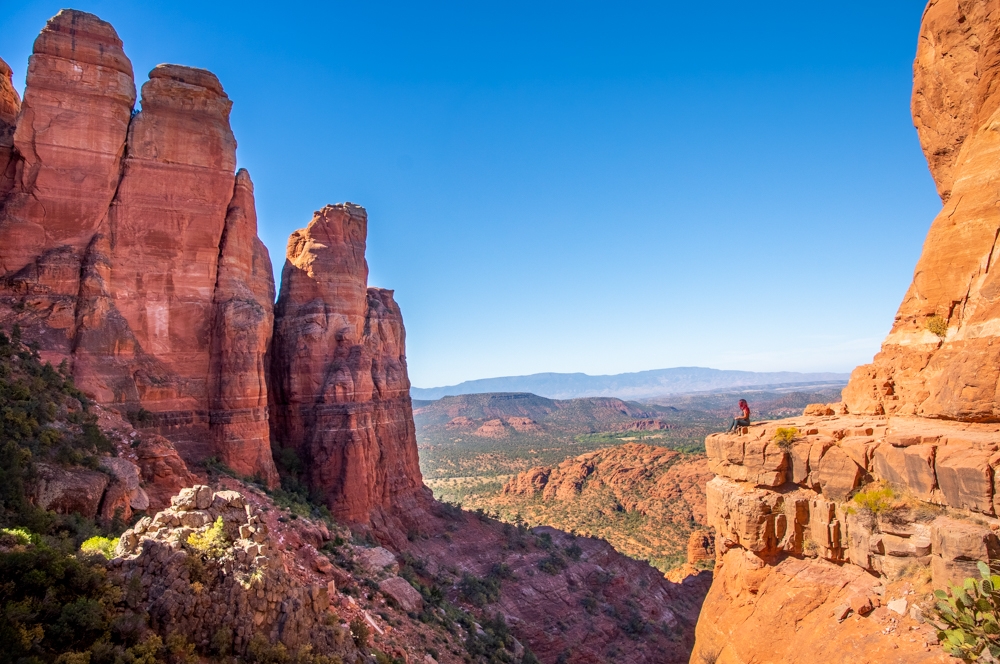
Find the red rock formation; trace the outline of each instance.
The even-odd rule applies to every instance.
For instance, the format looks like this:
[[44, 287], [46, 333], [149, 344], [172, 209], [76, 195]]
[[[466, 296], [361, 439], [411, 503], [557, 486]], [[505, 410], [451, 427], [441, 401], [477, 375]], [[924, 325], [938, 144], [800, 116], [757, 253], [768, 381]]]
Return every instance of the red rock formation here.
[[20, 97], [13, 85], [12, 78], [12, 72], [7, 63], [0, 59], [0, 196], [7, 194], [13, 185], [14, 173], [14, 167], [13, 136], [16, 125], [16, 119], [20, 109], [21, 103]]
[[[112, 27], [92, 15], [66, 9], [51, 20], [36, 42], [11, 154], [16, 167], [5, 197], [0, 193], [0, 321], [20, 324], [49, 360], [70, 359], [76, 383], [100, 403], [115, 405], [123, 411], [148, 410], [158, 431], [173, 440], [189, 464], [213, 455], [242, 474], [258, 475], [272, 485], [278, 480], [270, 454], [264, 357], [270, 342], [274, 286], [267, 252], [257, 237], [252, 185], [247, 174], [234, 177], [236, 143], [229, 125], [230, 101], [213, 73], [169, 64], [154, 68], [142, 91], [142, 111], [130, 119], [135, 98], [131, 66]], [[11, 105], [3, 83], [0, 87], [0, 130]]]
[[379, 532], [400, 534], [393, 518], [419, 512], [427, 494], [420, 475], [405, 359], [403, 318], [389, 291], [366, 287], [368, 269], [364, 256], [368, 217], [363, 209], [350, 203], [322, 208], [306, 228], [293, 233], [289, 239], [279, 298], [275, 306], [275, 331], [272, 347], [271, 386], [272, 437], [276, 446], [293, 449], [306, 464], [307, 484], [322, 494], [335, 517], [351, 523], [372, 523]]
[[222, 462], [244, 475], [261, 474], [269, 484], [275, 484], [278, 478], [271, 456], [267, 395], [264, 359], [270, 344], [273, 327], [273, 305], [275, 293], [271, 262], [266, 248], [257, 236], [257, 224], [252, 182], [246, 170], [241, 169], [237, 174], [234, 193], [227, 212], [225, 229], [222, 237], [213, 308], [210, 389], [210, 421], [216, 450]]
[[913, 114], [921, 142], [945, 206], [931, 226], [910, 287], [898, 311], [892, 328], [873, 364], [857, 367], [843, 396], [851, 413], [897, 413], [939, 418], [979, 421], [1000, 421], [1000, 342], [1000, 278], [996, 269], [1000, 216], [993, 185], [1000, 139], [995, 127], [1000, 118], [1000, 95], [995, 84], [1000, 68], [1000, 2], [932, 1], [925, 10], [914, 69]]
[[[135, 97], [132, 67], [113, 28], [95, 16], [74, 10], [64, 10], [51, 19], [38, 37], [28, 67], [27, 84], [13, 143], [19, 156], [11, 190], [0, 209], [0, 274], [11, 275], [38, 259], [45, 252], [62, 252], [71, 256], [78, 269], [81, 255], [106, 213], [118, 183], [127, 130]], [[60, 295], [75, 295], [76, 287], [72, 266], [67, 265], [65, 275], [58, 271], [40, 284]], [[72, 321], [72, 317], [57, 316], [51, 325], [61, 328]]]

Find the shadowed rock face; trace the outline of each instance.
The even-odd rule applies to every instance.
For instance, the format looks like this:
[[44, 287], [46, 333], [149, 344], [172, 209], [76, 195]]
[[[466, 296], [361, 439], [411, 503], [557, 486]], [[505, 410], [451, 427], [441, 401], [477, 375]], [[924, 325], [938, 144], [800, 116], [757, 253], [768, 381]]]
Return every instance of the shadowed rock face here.
[[[36, 41], [19, 116], [8, 67], [0, 67], [0, 162], [0, 248], [0, 324], [20, 324], [27, 337], [37, 341], [46, 359], [70, 361], [76, 383], [100, 403], [117, 406], [122, 412], [148, 410], [152, 427], [172, 441], [189, 464], [214, 455], [239, 472], [278, 482], [269, 447], [265, 362], [272, 329], [274, 286], [267, 252], [257, 237], [252, 183], [245, 171], [235, 175], [235, 141], [228, 121], [231, 104], [216, 76], [203, 70], [173, 65], [156, 66], [142, 89], [142, 111], [133, 115], [135, 90], [130, 63], [113, 28], [93, 15], [66, 9], [51, 20]], [[4, 131], [17, 116], [12, 145], [5, 154]]]
[[843, 396], [851, 413], [892, 413], [974, 421], [1000, 421], [1000, 273], [997, 269], [1000, 210], [996, 205], [995, 176], [1000, 146], [1000, 94], [995, 83], [1000, 70], [1000, 3], [943, 0], [931, 2], [925, 11], [914, 68], [913, 114], [920, 140], [945, 206], [931, 226], [911, 284], [897, 313], [892, 330], [872, 364], [857, 367]]
[[305, 463], [305, 476], [310, 487], [321, 494], [336, 517], [350, 523], [372, 523], [378, 530], [398, 539], [404, 525], [395, 518], [418, 514], [426, 497], [419, 470], [405, 359], [405, 335], [401, 314], [389, 290], [367, 288], [367, 266], [364, 256], [368, 217], [363, 208], [349, 203], [325, 207], [316, 213], [309, 225], [290, 236], [280, 292], [275, 308], [275, 329], [271, 364], [272, 436], [275, 445], [293, 450]]
[[7, 194], [13, 185], [14, 174], [13, 147], [13, 136], [16, 125], [16, 119], [20, 110], [21, 100], [12, 82], [12, 72], [7, 63], [0, 59], [0, 196]]

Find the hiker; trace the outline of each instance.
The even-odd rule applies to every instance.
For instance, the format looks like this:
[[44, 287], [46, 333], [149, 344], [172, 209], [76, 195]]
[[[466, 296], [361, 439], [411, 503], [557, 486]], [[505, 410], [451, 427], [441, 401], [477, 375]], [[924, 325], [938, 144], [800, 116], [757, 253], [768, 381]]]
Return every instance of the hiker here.
[[744, 399], [740, 399], [738, 403], [741, 412], [735, 416], [731, 425], [727, 432], [731, 432], [741, 427], [746, 427], [750, 425], [750, 419], [751, 413], [747, 401]]

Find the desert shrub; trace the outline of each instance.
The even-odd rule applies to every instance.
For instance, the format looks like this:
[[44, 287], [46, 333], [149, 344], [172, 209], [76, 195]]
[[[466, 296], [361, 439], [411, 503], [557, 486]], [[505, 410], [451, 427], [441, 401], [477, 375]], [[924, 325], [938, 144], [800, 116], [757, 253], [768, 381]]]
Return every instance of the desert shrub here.
[[115, 549], [118, 543], [117, 539], [99, 536], [94, 536], [84, 541], [81, 545], [80, 550], [85, 553], [96, 554], [100, 554], [106, 559], [111, 559], [114, 555]]
[[153, 414], [144, 408], [141, 407], [135, 410], [129, 410], [126, 415], [127, 418], [134, 428], [141, 428], [149, 426], [153, 423], [154, 419]]
[[886, 484], [881, 484], [864, 491], [857, 493], [852, 499], [856, 506], [874, 516], [888, 512], [895, 506], [897, 496], [892, 487]]
[[781, 427], [776, 430], [773, 440], [779, 448], [786, 451], [790, 449], [795, 439], [799, 432], [797, 428], [793, 427]]
[[564, 550], [569, 558], [575, 561], [580, 561], [583, 551], [581, 547], [575, 542], [568, 547]]
[[556, 551], [552, 551], [545, 557], [539, 560], [538, 565], [539, 569], [547, 574], [554, 575], [558, 574], [568, 566], [564, 558]]
[[25, 546], [33, 543], [37, 541], [38, 537], [29, 531], [23, 528], [2, 528], [0, 531], [0, 546], [12, 547], [13, 546]]
[[926, 322], [926, 329], [940, 338], [944, 338], [947, 334], [948, 324], [946, 320], [940, 316], [935, 314], [929, 317]]
[[272, 644], [261, 634], [257, 634], [251, 640], [247, 648], [247, 659], [254, 664], [289, 664], [290, 657], [286, 647], [281, 643]]
[[224, 524], [222, 518], [218, 517], [212, 526], [201, 533], [197, 532], [191, 533], [188, 537], [187, 543], [198, 552], [212, 558], [220, 558], [225, 554], [229, 547], [229, 542], [224, 532]]
[[351, 620], [349, 627], [351, 635], [355, 643], [358, 648], [363, 648], [367, 647], [370, 637], [370, 629], [363, 618], [357, 617]]
[[65, 539], [28, 533], [28, 542], [8, 551], [0, 551], [0, 645], [0, 661], [5, 662], [130, 662], [134, 664], [149, 664], [160, 657], [162, 642], [149, 636], [145, 617], [129, 611], [123, 602], [121, 589], [109, 583], [104, 565], [72, 556], [75, 546], [65, 544]]
[[965, 661], [996, 661], [1000, 656], [1000, 576], [994, 575], [986, 563], [980, 561], [977, 565], [982, 579], [966, 578], [961, 586], [952, 586], [950, 593], [940, 589], [934, 591], [938, 601], [934, 610], [947, 627], [939, 631], [938, 638], [946, 652]]
[[494, 577], [480, 578], [470, 574], [465, 573], [459, 585], [459, 591], [462, 598], [477, 607], [482, 607], [499, 599], [501, 580], [499, 577]]

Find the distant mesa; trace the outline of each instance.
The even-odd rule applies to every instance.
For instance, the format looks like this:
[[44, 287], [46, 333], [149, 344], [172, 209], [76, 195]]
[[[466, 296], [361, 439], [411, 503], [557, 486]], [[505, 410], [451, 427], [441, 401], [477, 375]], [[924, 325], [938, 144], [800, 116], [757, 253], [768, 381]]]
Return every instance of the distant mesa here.
[[530, 393], [552, 399], [568, 399], [588, 397], [614, 397], [622, 399], [645, 399], [675, 394], [749, 387], [768, 387], [803, 384], [846, 384], [851, 374], [826, 372], [812, 373], [786, 372], [757, 372], [713, 369], [700, 367], [677, 367], [672, 368], [620, 374], [591, 376], [583, 373], [543, 373], [521, 376], [510, 376], [466, 381], [456, 385], [430, 388], [411, 388], [411, 398], [419, 400], [435, 400], [447, 396], [488, 393]]

